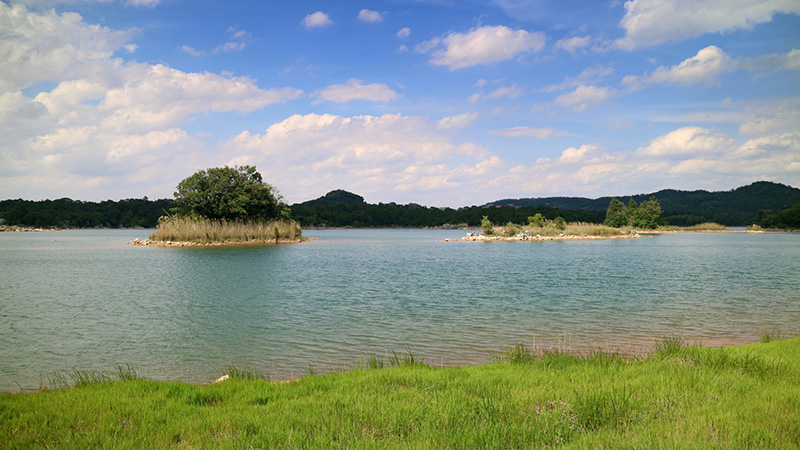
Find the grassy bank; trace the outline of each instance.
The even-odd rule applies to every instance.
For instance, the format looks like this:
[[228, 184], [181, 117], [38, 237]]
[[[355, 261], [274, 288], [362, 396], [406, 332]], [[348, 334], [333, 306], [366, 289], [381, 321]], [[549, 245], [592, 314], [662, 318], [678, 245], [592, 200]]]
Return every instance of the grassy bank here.
[[293, 241], [301, 238], [302, 230], [299, 224], [295, 221], [277, 220], [266, 222], [244, 222], [238, 221], [216, 220], [193, 216], [165, 216], [160, 218], [156, 232], [152, 233], [149, 238], [152, 241], [190, 242], [207, 244], [212, 243], [224, 243], [286, 241]]
[[268, 383], [251, 372], [231, 370], [231, 380], [207, 386], [140, 380], [93, 382], [89, 380], [78, 387], [37, 393], [0, 395], [0, 438], [3, 448], [498, 448], [743, 448], [774, 449], [800, 448], [800, 338], [722, 349], [688, 347], [679, 339], [661, 339], [654, 348], [653, 356], [628, 360], [602, 351], [583, 358], [552, 352], [531, 351], [521, 345], [498, 356], [494, 363], [481, 366], [441, 369], [425, 366], [409, 354], [388, 362], [372, 358], [362, 368], [339, 374], [311, 375], [290, 383]]

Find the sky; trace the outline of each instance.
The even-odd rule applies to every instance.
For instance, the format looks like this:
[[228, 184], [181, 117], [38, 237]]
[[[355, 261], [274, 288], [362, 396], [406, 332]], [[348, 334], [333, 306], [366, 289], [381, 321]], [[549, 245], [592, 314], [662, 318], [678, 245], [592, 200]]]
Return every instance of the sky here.
[[199, 170], [226, 165], [254, 165], [290, 204], [317, 198], [336, 188], [355, 192], [371, 203], [390, 202], [455, 207], [477, 205], [503, 198], [628, 195], [667, 189], [721, 191], [764, 180], [800, 187], [800, 1], [796, 0], [528, 0], [246, 1], [168, 0], [0, 0], [0, 199], [75, 199], [87, 201], [172, 197], [177, 183]]

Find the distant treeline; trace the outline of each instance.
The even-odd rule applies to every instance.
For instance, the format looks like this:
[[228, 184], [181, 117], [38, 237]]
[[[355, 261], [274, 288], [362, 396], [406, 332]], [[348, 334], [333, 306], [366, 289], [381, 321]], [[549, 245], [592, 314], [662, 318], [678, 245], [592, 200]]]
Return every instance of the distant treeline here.
[[[689, 226], [705, 222], [714, 222], [729, 226], [747, 226], [760, 223], [765, 214], [774, 215], [790, 208], [800, 202], [800, 189], [777, 183], [760, 181], [728, 191], [712, 192], [703, 190], [687, 191], [668, 189], [652, 193], [616, 197], [626, 204], [631, 197], [639, 204], [653, 196], [660, 204], [663, 212], [662, 219], [670, 225]], [[605, 211], [608, 207], [612, 197], [603, 197], [595, 199], [576, 197], [549, 197], [545, 198], [528, 198], [499, 200], [489, 204], [494, 205], [535, 206], [542, 205], [572, 210]]]
[[[527, 218], [538, 213], [551, 220], [559, 216], [570, 222], [603, 222], [611, 197], [596, 199], [560, 197], [502, 200], [487, 205], [456, 208], [425, 207], [417, 204], [400, 205], [393, 203], [368, 204], [361, 196], [341, 190], [335, 190], [322, 197], [302, 203], [291, 205], [291, 216], [303, 226], [356, 227], [434, 227], [448, 224], [457, 225], [479, 226], [484, 215], [496, 224], [515, 223], [520, 224], [528, 222]], [[724, 192], [662, 190], [655, 193], [617, 197], [626, 204], [631, 197], [639, 204], [652, 196], [658, 200], [663, 211], [662, 218], [668, 225], [689, 226], [704, 222], [715, 222], [729, 226], [746, 226], [757, 224], [765, 228], [779, 228], [800, 229], [800, 189], [771, 182], [759, 182]], [[155, 227], [160, 216], [173, 211], [176, 205], [172, 199], [149, 200], [145, 198], [115, 201], [87, 202], [65, 198], [55, 200], [33, 201], [19, 199], [0, 201], [0, 224], [25, 226], [73, 228], [94, 227]]]
[[601, 222], [605, 214], [591, 211], [572, 211], [543, 206], [518, 208], [512, 207], [484, 207], [474, 206], [455, 209], [447, 208], [424, 207], [416, 205], [400, 205], [392, 203], [366, 204], [354, 204], [339, 203], [335, 204], [319, 204], [310, 206], [302, 204], [292, 205], [292, 217], [303, 226], [358, 227], [435, 227], [445, 225], [466, 225], [476, 227], [480, 225], [483, 216], [488, 216], [493, 223], [527, 223], [530, 216], [540, 213], [546, 218], [552, 220], [559, 216], [570, 222]]
[[176, 206], [172, 199], [161, 199], [152, 201], [145, 197], [141, 199], [127, 199], [116, 201], [88, 202], [66, 198], [54, 200], [33, 201], [20, 199], [0, 201], [0, 218], [7, 225], [66, 228], [86, 228], [107, 227], [111, 228], [130, 227], [152, 228], [157, 226], [158, 218]]

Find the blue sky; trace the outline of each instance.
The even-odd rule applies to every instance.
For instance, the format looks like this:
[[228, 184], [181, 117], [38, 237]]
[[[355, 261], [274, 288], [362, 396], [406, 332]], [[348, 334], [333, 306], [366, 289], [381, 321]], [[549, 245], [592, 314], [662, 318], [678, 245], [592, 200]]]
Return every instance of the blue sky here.
[[364, 196], [368, 202], [395, 202], [458, 207], [507, 198], [571, 195], [593, 197], [651, 192], [662, 188], [727, 190], [762, 179], [800, 187], [800, 2], [788, 0], [574, 1], [541, 0], [451, 1], [445, 0], [238, 2], [163, 0], [25, 0], [0, 3], [0, 198], [50, 199], [65, 197], [84, 200], [171, 197], [177, 183], [197, 170], [224, 165], [254, 164], [291, 204], [318, 197], [333, 189], [346, 189]]

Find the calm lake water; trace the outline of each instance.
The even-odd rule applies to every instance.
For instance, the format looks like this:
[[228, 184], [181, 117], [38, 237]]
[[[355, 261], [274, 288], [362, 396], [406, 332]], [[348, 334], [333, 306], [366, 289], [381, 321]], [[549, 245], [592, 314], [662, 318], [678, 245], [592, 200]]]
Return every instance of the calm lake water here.
[[786, 334], [800, 334], [800, 234], [671, 234], [642, 239], [562, 242], [443, 242], [445, 238], [461, 238], [464, 231], [412, 230], [308, 230], [304, 234], [319, 240], [298, 244], [258, 247], [167, 248], [127, 246], [124, 242], [147, 236], [151, 230], [81, 230], [38, 233], [0, 233], [0, 389], [37, 388], [41, 376], [64, 369], [109, 369], [128, 362], [149, 378], [207, 382], [223, 374], [228, 362], [287, 378], [304, 374], [311, 365], [323, 372], [409, 349], [430, 364], [452, 365], [487, 362], [491, 353], [521, 343], [562, 344], [577, 350], [601, 347], [644, 349], [659, 335], [681, 335], [710, 345], [755, 342], [762, 331], [779, 330]]

